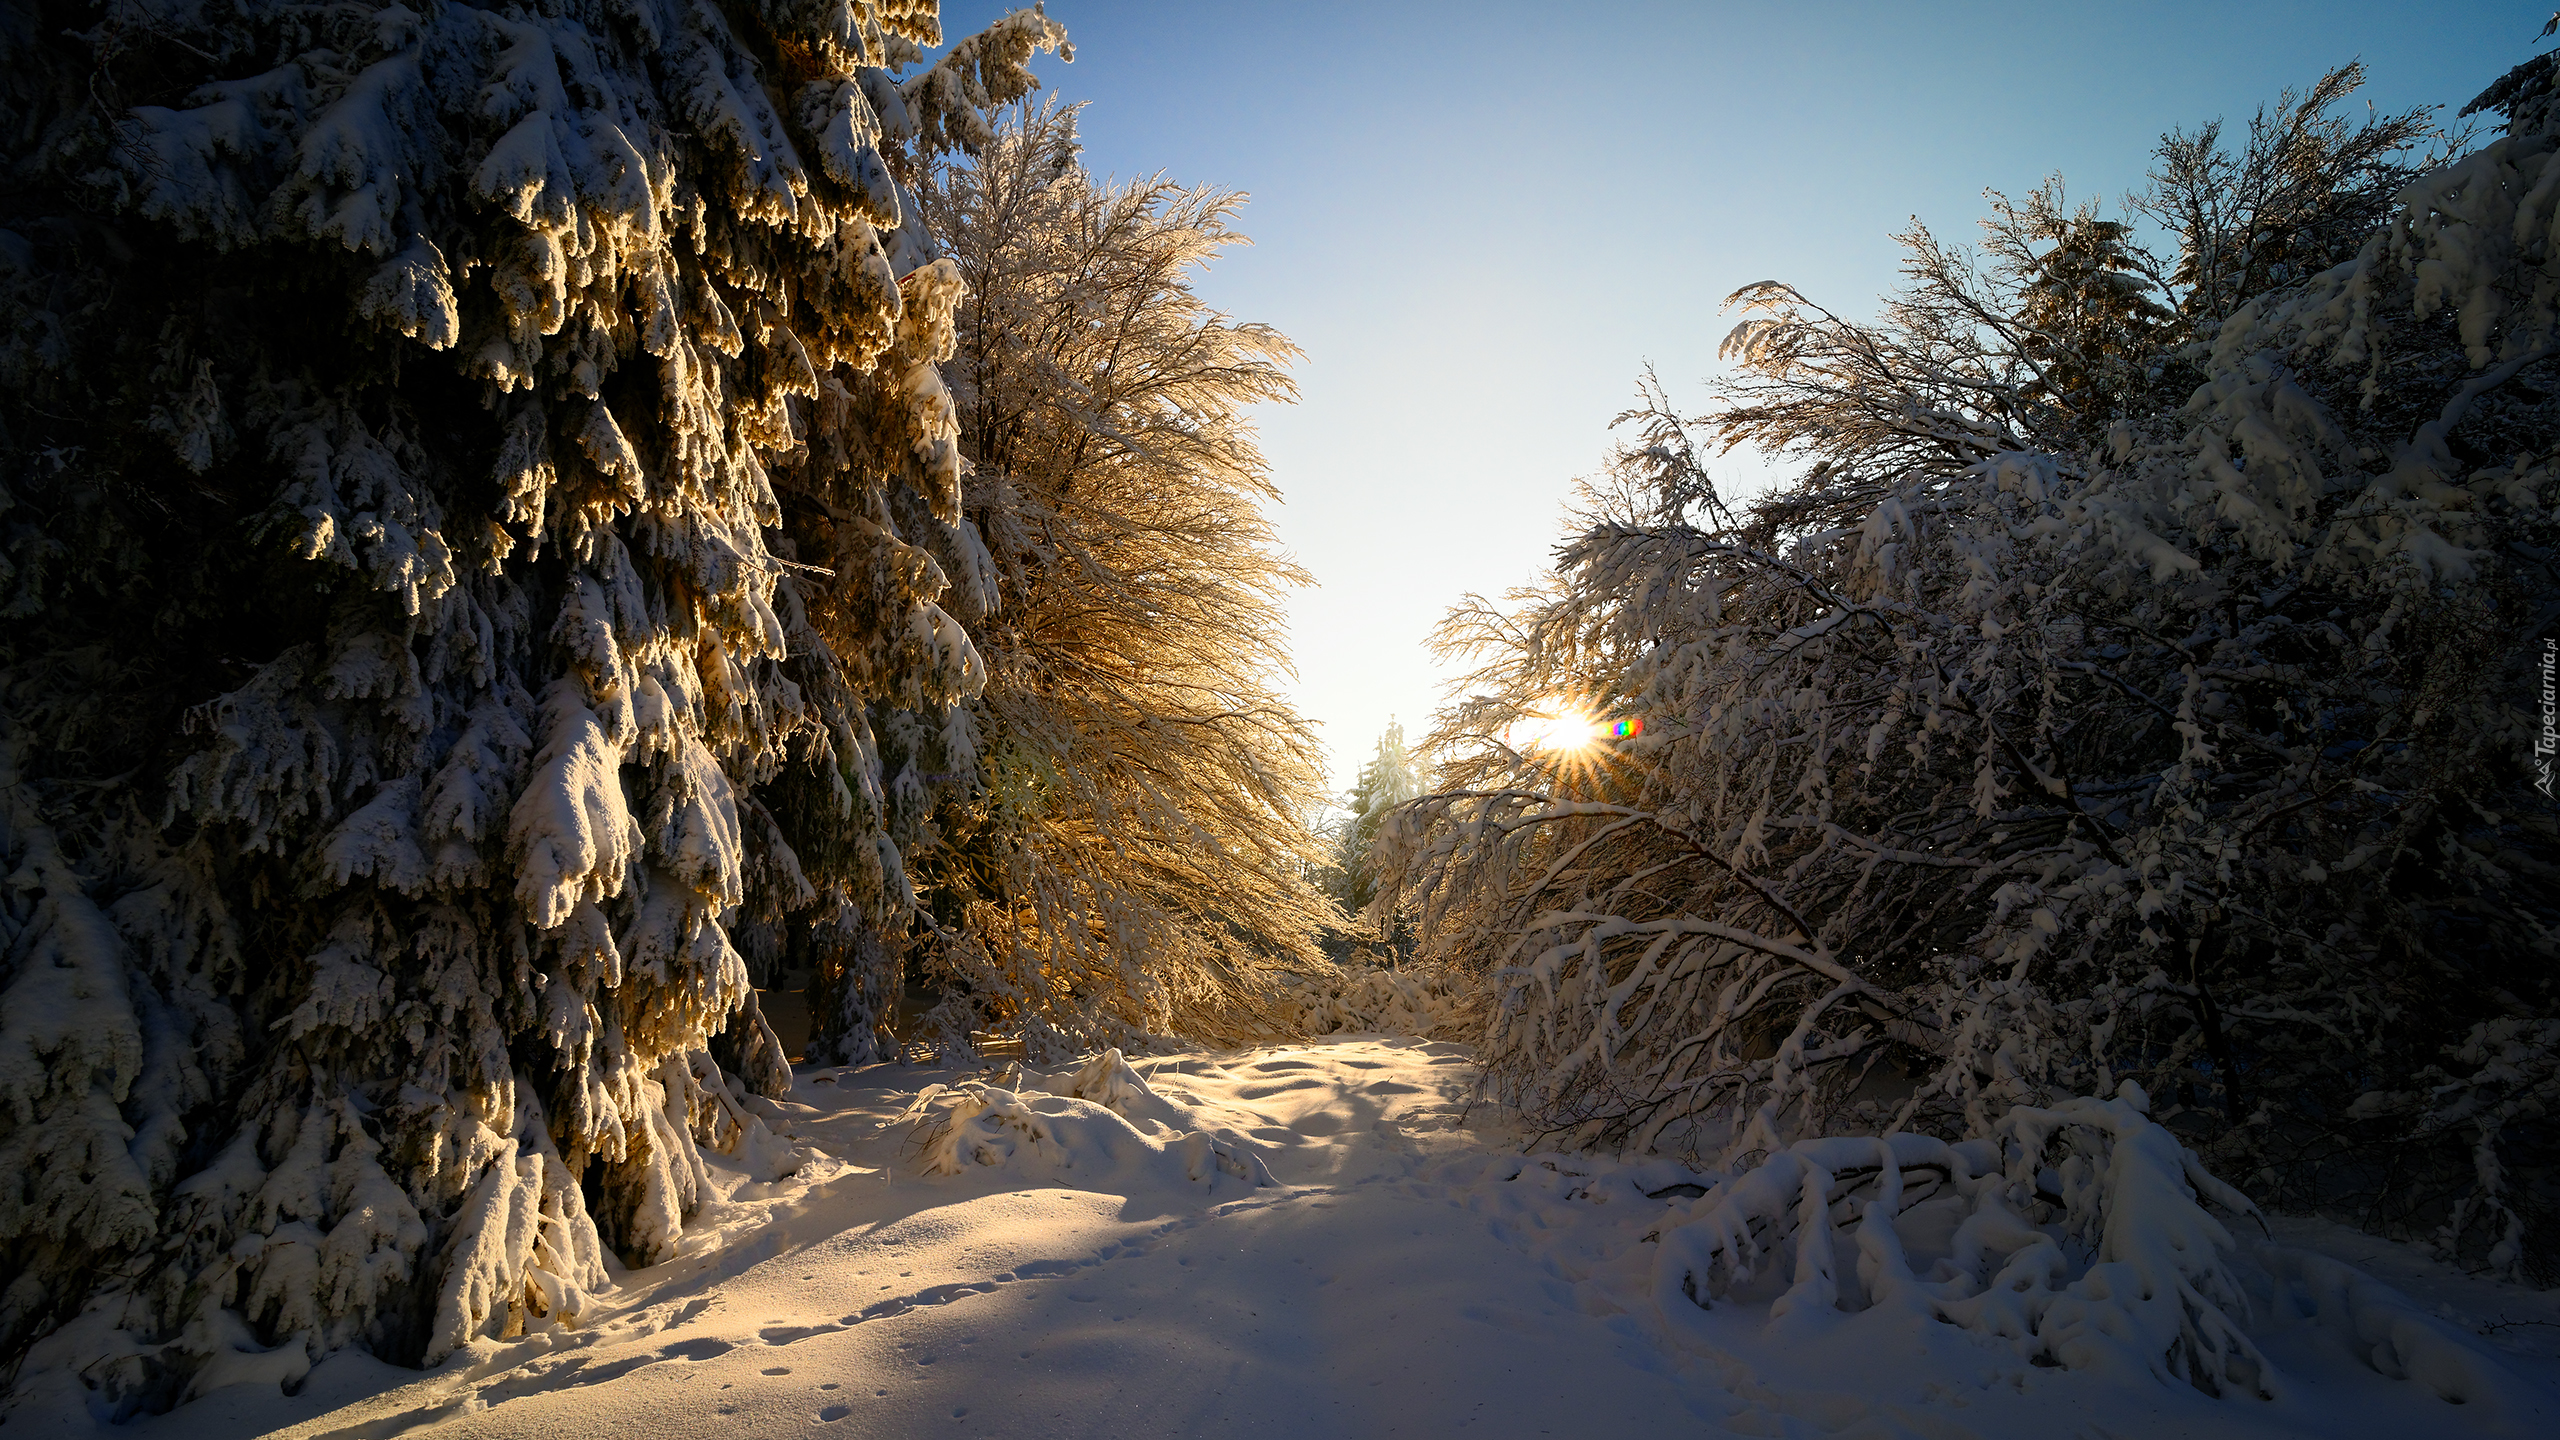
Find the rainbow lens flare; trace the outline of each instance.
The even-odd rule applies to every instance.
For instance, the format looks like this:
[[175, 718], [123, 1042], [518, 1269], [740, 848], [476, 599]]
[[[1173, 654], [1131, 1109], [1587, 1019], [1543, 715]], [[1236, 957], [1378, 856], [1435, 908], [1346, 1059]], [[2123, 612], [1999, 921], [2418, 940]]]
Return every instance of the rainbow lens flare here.
[[1644, 722], [1639, 716], [1611, 721], [1607, 728], [1607, 732], [1612, 739], [1625, 739], [1642, 734]]

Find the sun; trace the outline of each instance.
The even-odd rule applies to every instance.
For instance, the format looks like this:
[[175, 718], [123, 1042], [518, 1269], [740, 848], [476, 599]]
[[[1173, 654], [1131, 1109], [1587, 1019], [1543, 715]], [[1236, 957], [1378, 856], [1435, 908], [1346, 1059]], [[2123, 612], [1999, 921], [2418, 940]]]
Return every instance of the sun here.
[[1556, 714], [1523, 716], [1506, 729], [1503, 740], [1515, 750], [1544, 752], [1552, 755], [1569, 756], [1586, 754], [1598, 748], [1607, 732], [1607, 727], [1597, 718], [1576, 710], [1561, 710]]

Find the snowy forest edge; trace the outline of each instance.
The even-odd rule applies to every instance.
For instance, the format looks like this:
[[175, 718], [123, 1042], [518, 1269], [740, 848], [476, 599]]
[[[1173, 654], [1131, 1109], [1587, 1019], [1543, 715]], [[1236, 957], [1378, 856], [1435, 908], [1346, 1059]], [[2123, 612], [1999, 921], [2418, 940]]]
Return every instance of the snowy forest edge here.
[[[1026, 10], [946, 50], [930, 4], [601, 5], [330, 12], [246, 1], [180, 10], [28, 4], [7, 29], [17, 188], [5, 217], [0, 685], [0, 1343], [18, 1400], [70, 1384], [122, 1415], [359, 1347], [406, 1365], [594, 1307], [617, 1269], [673, 1255], [717, 1155], [778, 1175], [794, 1161], [771, 1121], [791, 1063], [758, 990], [800, 974], [818, 1002], [809, 1056], [853, 1065], [1005, 1035], [1114, 1106], [1143, 1091], [1114, 1050], [1396, 1027], [1475, 1043], [1486, 1092], [1551, 1147], [1675, 1155], [1712, 1185], [1656, 1267], [1666, 1315], [1785, 1267], [1780, 1309], [1902, 1304], [2071, 1368], [2116, 1367], [2239, 1397], [2282, 1388], [2250, 1337], [2247, 1269], [2292, 1266], [2448, 1399], [2496, 1401], [2502, 1381], [2357, 1281], [2250, 1239], [2260, 1206], [2343, 1215], [2508, 1279], [2551, 1282], [2560, 1013], [2550, 986], [2560, 843], [2546, 761], [2560, 370], [2560, 61], [2529, 60], [2475, 101], [2499, 130], [2458, 141], [2423, 112], [2345, 122], [2353, 66], [2262, 112], [2247, 136], [2172, 135], [2128, 225], [2046, 187], [1996, 206], [1978, 253], [1907, 233], [1906, 289], [1861, 323], [1773, 281], [1744, 289], [1714, 410], [1684, 417], [1650, 378], [1545, 585], [1453, 611], [1440, 640], [1476, 669], [1413, 753], [1394, 731], [1328, 836], [1314, 733], [1271, 689], [1284, 562], [1244, 406], [1289, 395], [1287, 339], [1200, 305], [1186, 278], [1233, 237], [1231, 193], [1097, 182], [1077, 165], [1073, 111], [1023, 105], [1063, 27]], [[1961, 1207], [1969, 1260], [1907, 1265], [1889, 1221], [1923, 1201]], [[1746, 445], [1789, 475], [1750, 503], [1727, 503], [1708, 461]], [[1643, 717], [1624, 738], [1526, 744], [1559, 714]], [[1107, 356], [1076, 338], [1098, 311], [1126, 317]], [[1004, 1113], [982, 1085], [929, 1125]]]

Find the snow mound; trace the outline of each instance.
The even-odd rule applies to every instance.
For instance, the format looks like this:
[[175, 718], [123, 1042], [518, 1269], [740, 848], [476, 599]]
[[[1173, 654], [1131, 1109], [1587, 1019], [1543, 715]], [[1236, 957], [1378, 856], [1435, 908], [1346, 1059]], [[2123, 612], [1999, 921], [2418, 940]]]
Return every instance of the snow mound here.
[[1121, 1051], [1115, 1047], [1105, 1050], [1071, 1076], [1067, 1093], [1125, 1113], [1130, 1102], [1141, 1099], [1153, 1101], [1159, 1099], [1145, 1081], [1126, 1061]]
[[2349, 1337], [2356, 1355], [2381, 1375], [2422, 1386], [2448, 1402], [2479, 1407], [2479, 1413], [2516, 1422], [2519, 1428], [2530, 1428], [2535, 1416], [2552, 1408], [2476, 1342], [2422, 1309], [2401, 1292], [2341, 1261], [2309, 1250], [2270, 1243], [2257, 1246], [2254, 1253], [2270, 1285], [2273, 1319], [2305, 1321]]
[[1184, 1132], [1173, 1123], [1186, 1117], [1159, 1097], [1114, 1048], [1103, 1053], [1062, 1082], [1067, 1094], [1001, 1088], [977, 1080], [927, 1087], [906, 1110], [923, 1174], [956, 1177], [972, 1166], [1011, 1167], [1038, 1178], [1059, 1179], [1072, 1170], [1079, 1188], [1091, 1188], [1108, 1177], [1140, 1183], [1206, 1185], [1214, 1194], [1223, 1181], [1239, 1181], [1251, 1189], [1274, 1185], [1269, 1169], [1251, 1143], [1222, 1126]]

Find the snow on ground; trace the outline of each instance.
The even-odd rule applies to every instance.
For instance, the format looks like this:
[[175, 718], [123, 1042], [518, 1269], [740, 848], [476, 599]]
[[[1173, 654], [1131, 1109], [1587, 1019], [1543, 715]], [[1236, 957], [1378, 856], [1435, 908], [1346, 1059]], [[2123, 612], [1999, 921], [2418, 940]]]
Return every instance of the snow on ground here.
[[[323, 1440], [397, 1436], [1303, 1436], [1648, 1434], [2117, 1440], [2154, 1436], [2390, 1437], [2560, 1433], [2560, 1302], [2450, 1273], [2418, 1251], [2317, 1222], [2280, 1222], [2278, 1239], [2359, 1264], [2483, 1347], [2518, 1378], [2506, 1404], [2457, 1406], [2365, 1363], [2370, 1346], [2311, 1321], [2262, 1322], [2258, 1339], [2290, 1383], [2274, 1403], [2028, 1364], [2004, 1344], [1890, 1308], [1794, 1314], [1773, 1327], [1768, 1299], [1743, 1296], [1667, 1325], [1652, 1299], [1652, 1232], [1693, 1209], [1699, 1178], [1672, 1166], [1524, 1155], [1503, 1117], [1470, 1101], [1474, 1071], [1462, 1047], [1401, 1038], [1339, 1037], [1242, 1053], [1141, 1060], [1128, 1072], [978, 1077], [996, 1088], [930, 1095], [925, 1128], [898, 1119], [924, 1087], [972, 1077], [892, 1066], [801, 1073], [788, 1111], [810, 1159], [799, 1177], [769, 1186], [727, 1174], [728, 1197], [677, 1261], [621, 1276], [609, 1310], [576, 1329], [479, 1344], [423, 1376], [347, 1354], [318, 1367], [297, 1395], [238, 1385], [121, 1431], [140, 1440], [220, 1440], [272, 1432]], [[935, 1116], [958, 1117], [933, 1146]]]

